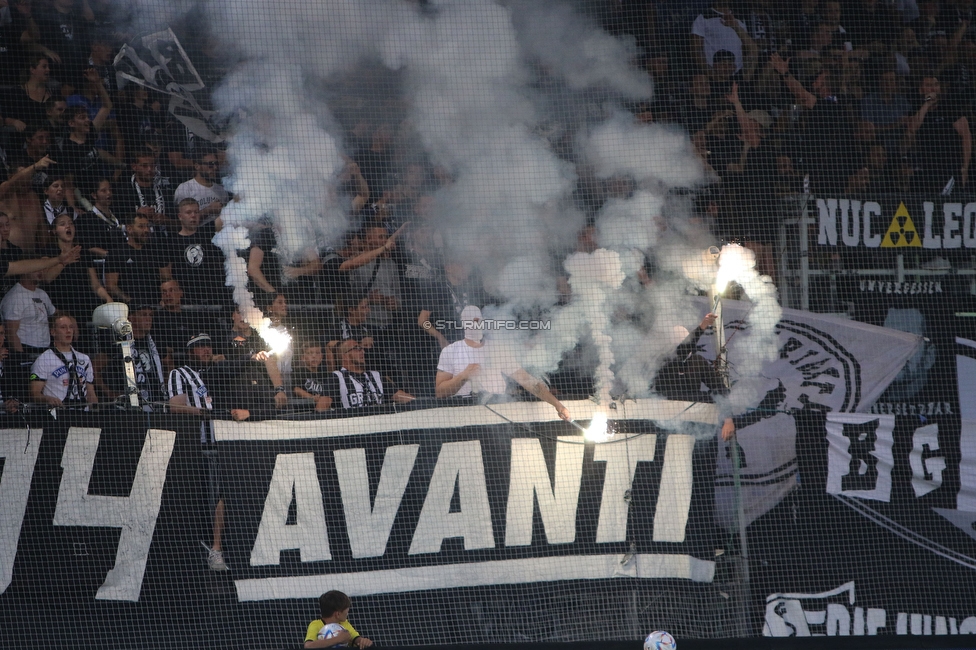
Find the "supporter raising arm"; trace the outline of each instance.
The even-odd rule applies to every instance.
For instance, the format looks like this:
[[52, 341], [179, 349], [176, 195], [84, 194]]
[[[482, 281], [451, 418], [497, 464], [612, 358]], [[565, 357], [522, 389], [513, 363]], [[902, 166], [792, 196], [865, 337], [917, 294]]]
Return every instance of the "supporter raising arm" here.
[[[474, 306], [468, 306], [463, 309], [460, 319], [465, 325], [465, 338], [444, 348], [441, 353], [435, 380], [435, 396], [442, 399], [455, 396], [464, 397], [470, 396], [477, 392], [472, 380], [477, 377], [486, 358], [484, 344], [482, 340], [483, 331], [467, 325], [482, 320], [480, 309]], [[521, 367], [508, 375], [530, 393], [553, 406], [561, 419], [570, 420], [569, 410], [551, 393], [545, 383], [529, 374]]]

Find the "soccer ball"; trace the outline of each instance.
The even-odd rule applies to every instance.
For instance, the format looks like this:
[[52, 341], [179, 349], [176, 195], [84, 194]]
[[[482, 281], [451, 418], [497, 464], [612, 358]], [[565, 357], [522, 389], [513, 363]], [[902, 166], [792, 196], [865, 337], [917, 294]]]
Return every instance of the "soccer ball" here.
[[644, 650], [675, 650], [676, 646], [676, 641], [670, 634], [664, 631], [654, 631], [645, 639], [644, 646]]
[[319, 631], [317, 635], [317, 639], [329, 639], [338, 636], [345, 629], [338, 623], [330, 623], [323, 626]]

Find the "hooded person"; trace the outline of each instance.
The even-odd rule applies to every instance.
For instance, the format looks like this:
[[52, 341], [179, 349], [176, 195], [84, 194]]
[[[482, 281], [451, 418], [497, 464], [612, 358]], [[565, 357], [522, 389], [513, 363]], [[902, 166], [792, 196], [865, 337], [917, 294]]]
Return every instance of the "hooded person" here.
[[[482, 312], [477, 306], [467, 305], [461, 312], [460, 321], [464, 331], [464, 338], [447, 346], [442, 350], [438, 363], [435, 384], [436, 397], [442, 399], [455, 397], [470, 399], [487, 392], [483, 384], [481, 374], [482, 367], [488, 359], [485, 345]], [[569, 420], [569, 411], [549, 390], [545, 383], [519, 367], [507, 374], [530, 393], [553, 406], [562, 420]]]

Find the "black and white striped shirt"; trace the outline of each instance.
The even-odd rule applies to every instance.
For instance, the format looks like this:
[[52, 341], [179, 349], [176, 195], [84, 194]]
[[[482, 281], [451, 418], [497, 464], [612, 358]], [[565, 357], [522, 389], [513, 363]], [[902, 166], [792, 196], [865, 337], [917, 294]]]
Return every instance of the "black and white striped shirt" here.
[[[168, 380], [168, 394], [170, 398], [180, 395], [187, 395], [188, 405], [201, 409], [213, 410], [212, 402], [208, 389], [200, 375], [196, 370], [187, 365], [175, 369], [170, 372]], [[203, 420], [200, 427], [202, 444], [214, 444], [215, 440], [212, 420]]]
[[343, 408], [356, 408], [383, 404], [383, 383], [378, 371], [369, 371], [355, 375], [344, 368], [333, 373], [337, 380], [338, 388], [337, 395], [333, 395], [341, 402]]

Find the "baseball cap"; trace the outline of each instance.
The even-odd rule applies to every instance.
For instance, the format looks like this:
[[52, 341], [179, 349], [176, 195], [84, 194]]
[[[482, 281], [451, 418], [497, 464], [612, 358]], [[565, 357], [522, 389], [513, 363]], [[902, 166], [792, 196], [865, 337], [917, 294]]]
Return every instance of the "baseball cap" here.
[[187, 348], [191, 348], [195, 347], [199, 345], [212, 345], [212, 341], [210, 336], [206, 333], [200, 333], [195, 335], [189, 339], [186, 345]]

